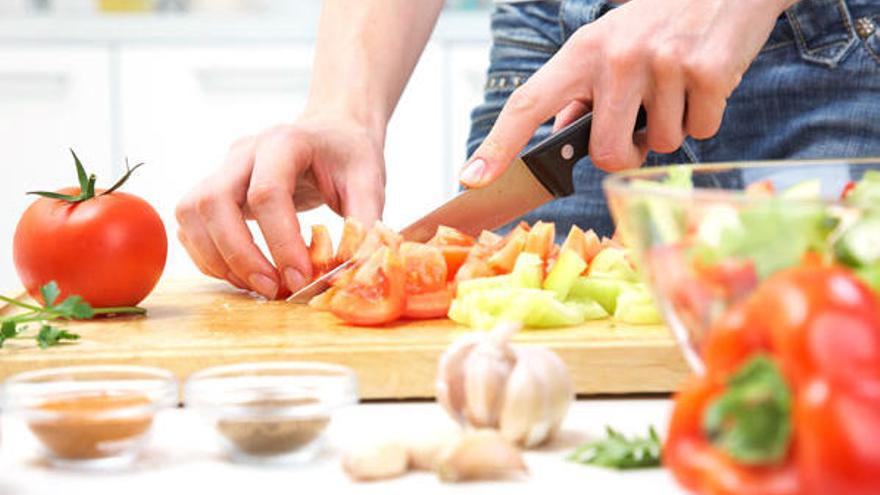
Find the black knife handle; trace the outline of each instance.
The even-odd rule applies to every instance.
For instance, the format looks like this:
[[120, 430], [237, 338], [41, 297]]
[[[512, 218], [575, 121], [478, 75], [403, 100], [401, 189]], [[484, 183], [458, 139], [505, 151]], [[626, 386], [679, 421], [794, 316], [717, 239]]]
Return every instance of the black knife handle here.
[[[556, 197], [565, 197], [574, 193], [573, 172], [575, 164], [589, 154], [589, 142], [592, 124], [592, 112], [589, 112], [562, 129], [543, 140], [522, 154], [521, 158], [538, 180]], [[647, 118], [644, 108], [640, 107], [637, 115], [634, 133], [647, 125]]]

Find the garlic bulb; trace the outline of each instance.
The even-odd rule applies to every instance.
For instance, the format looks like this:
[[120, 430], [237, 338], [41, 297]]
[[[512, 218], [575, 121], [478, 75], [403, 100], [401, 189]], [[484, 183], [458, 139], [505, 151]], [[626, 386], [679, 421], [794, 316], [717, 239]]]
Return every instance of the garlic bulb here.
[[565, 365], [555, 353], [543, 347], [512, 346], [508, 339], [520, 326], [504, 323], [487, 334], [469, 335], [453, 343], [440, 360], [436, 388], [438, 400], [457, 422], [480, 428], [496, 428], [507, 441], [526, 447], [534, 447], [551, 438], [563, 420], [573, 396], [572, 385]]

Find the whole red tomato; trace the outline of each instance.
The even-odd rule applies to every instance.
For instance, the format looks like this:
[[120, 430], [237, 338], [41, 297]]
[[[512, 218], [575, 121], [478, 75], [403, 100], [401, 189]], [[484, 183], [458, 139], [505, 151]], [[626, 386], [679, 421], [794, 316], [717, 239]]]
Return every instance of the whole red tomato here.
[[94, 189], [94, 176], [88, 177], [74, 154], [81, 186], [63, 189], [55, 193], [36, 193], [42, 196], [24, 212], [15, 230], [13, 250], [14, 260], [19, 277], [30, 295], [36, 299], [40, 297], [39, 288], [50, 281], [56, 281], [61, 291], [60, 300], [76, 293], [95, 308], [133, 306], [143, 300], [156, 285], [164, 268], [167, 251], [167, 239], [163, 223], [154, 209], [142, 198], [115, 190], [131, 175], [132, 169], [108, 191]]

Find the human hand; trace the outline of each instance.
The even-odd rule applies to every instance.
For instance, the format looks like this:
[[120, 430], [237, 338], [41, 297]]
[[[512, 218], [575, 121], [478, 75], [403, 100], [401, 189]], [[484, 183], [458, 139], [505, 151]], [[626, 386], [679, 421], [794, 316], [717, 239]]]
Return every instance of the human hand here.
[[[184, 197], [177, 207], [178, 238], [200, 270], [207, 275], [226, 280], [239, 288], [252, 290], [272, 300], [284, 293], [283, 286], [292, 292], [304, 285], [313, 275], [306, 246], [301, 236], [297, 213], [326, 204], [337, 214], [355, 217], [368, 226], [380, 218], [384, 203], [385, 171], [383, 153], [384, 135], [378, 135], [344, 117], [332, 115], [303, 116], [296, 124], [275, 126], [257, 135], [240, 139], [231, 146], [223, 166]], [[245, 219], [256, 219], [275, 265], [256, 246]]]
[[[612, 171], [641, 166], [649, 150], [667, 154], [679, 148], [687, 135], [703, 140], [715, 135], [719, 129], [728, 98], [767, 39], [779, 16], [794, 0], [632, 0], [576, 31], [554, 57], [511, 95], [490, 132], [461, 173], [461, 182], [468, 187], [479, 187], [489, 183], [501, 174], [526, 144], [540, 125], [555, 115], [554, 129], [563, 127], [590, 109], [594, 112], [589, 150], [593, 163], [601, 169]], [[640, 104], [646, 108], [647, 128], [645, 132], [632, 134]]]

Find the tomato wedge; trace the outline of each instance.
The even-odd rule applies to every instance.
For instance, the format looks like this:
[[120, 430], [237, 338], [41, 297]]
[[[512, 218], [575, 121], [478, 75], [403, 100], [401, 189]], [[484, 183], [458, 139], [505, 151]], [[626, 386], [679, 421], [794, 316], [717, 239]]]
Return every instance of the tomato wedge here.
[[356, 270], [347, 283], [340, 279], [330, 302], [330, 309], [332, 313], [346, 322], [355, 325], [380, 325], [397, 320], [403, 313], [405, 305], [405, 289], [406, 279], [400, 254], [386, 246], [381, 246], [366, 259]]
[[426, 243], [439, 248], [445, 260], [447, 268], [447, 280], [453, 280], [458, 270], [464, 263], [470, 251], [470, 247], [477, 243], [474, 238], [454, 228], [445, 226], [439, 226], [434, 237]]
[[401, 236], [380, 222], [377, 221], [373, 227], [366, 235], [363, 241], [355, 252], [354, 257], [356, 261], [361, 262], [369, 257], [380, 248], [385, 246], [396, 252], [403, 240]]
[[344, 224], [339, 246], [336, 253], [336, 261], [341, 264], [352, 258], [363, 242], [366, 235], [365, 228], [361, 222], [354, 218], [346, 218]]
[[551, 222], [546, 222], [538, 221], [529, 232], [525, 243], [524, 251], [538, 255], [542, 260], [546, 261], [554, 244], [555, 232], [555, 224]]
[[311, 238], [308, 250], [313, 270], [313, 276], [318, 277], [329, 271], [336, 266], [336, 262], [333, 252], [332, 240], [328, 230], [324, 225], [312, 225], [311, 230]]
[[406, 277], [406, 294], [417, 294], [435, 291], [446, 287], [447, 268], [440, 249], [434, 246], [412, 242], [403, 242], [400, 247], [400, 252]]
[[515, 263], [517, 256], [524, 250], [529, 231], [520, 224], [503, 238], [499, 249], [489, 256], [487, 261], [490, 267], [498, 273], [503, 274], [510, 273]]
[[451, 290], [447, 288], [447, 269], [445, 261], [440, 249], [435, 246], [410, 242], [401, 243], [400, 251], [406, 278], [405, 286], [406, 290], [406, 302], [403, 317], [420, 319], [425, 318], [434, 318], [444, 316], [448, 310], [452, 300]]
[[433, 238], [428, 241], [427, 244], [439, 247], [446, 246], [455, 246], [468, 247], [473, 246], [476, 242], [474, 238], [454, 228], [445, 226], [439, 226]]
[[452, 288], [446, 287], [437, 291], [418, 294], [410, 294], [407, 296], [406, 305], [403, 316], [408, 318], [417, 319], [424, 319], [445, 317], [448, 312], [452, 302], [454, 294]]

